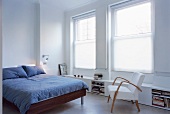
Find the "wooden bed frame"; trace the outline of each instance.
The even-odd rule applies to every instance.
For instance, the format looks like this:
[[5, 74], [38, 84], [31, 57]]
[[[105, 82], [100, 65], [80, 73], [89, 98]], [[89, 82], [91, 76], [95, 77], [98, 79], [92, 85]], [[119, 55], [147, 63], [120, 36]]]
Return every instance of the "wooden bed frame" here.
[[[36, 103], [31, 105], [30, 109], [28, 110], [26, 114], [37, 114], [51, 109], [57, 106], [58, 105], [63, 104], [76, 99], [79, 98], [81, 98], [81, 104], [83, 104], [83, 98], [86, 94], [86, 89], [81, 89], [83, 90], [80, 90], [73, 92], [60, 96], [46, 100]], [[10, 102], [5, 99], [3, 99], [5, 103], [6, 102], [10, 105], [11, 105], [16, 108], [18, 109], [14, 104]]]

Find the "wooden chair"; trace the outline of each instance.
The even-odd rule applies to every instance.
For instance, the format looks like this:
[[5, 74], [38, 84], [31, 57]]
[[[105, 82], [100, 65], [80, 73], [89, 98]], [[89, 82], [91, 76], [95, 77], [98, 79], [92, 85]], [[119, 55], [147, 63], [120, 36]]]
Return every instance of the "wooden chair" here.
[[[144, 79], [144, 75], [141, 73], [135, 72], [137, 73], [133, 73], [132, 79], [130, 83], [130, 81], [126, 79], [121, 77], [117, 77], [112, 84], [113, 85], [109, 85], [108, 88], [109, 94], [108, 99], [108, 103], [110, 98], [113, 100], [111, 109], [111, 113], [112, 113], [114, 106], [115, 100], [118, 99], [131, 100], [133, 104], [133, 101], [135, 101], [137, 107], [139, 112], [140, 112], [140, 109], [138, 103], [138, 95], [139, 91], [143, 92], [142, 91], [140, 88]], [[114, 85], [117, 79], [121, 79], [123, 80], [118, 86]], [[121, 85], [124, 83], [128, 83], [128, 86], [126, 87]]]

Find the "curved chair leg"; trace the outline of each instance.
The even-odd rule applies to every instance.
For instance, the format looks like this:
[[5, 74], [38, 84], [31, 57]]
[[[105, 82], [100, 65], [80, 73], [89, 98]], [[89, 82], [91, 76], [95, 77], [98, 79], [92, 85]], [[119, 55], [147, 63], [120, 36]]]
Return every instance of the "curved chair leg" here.
[[115, 101], [118, 93], [118, 91], [116, 91], [114, 95], [113, 101], [112, 104], [111, 113], [112, 113], [114, 106]]
[[135, 100], [137, 108], [138, 108], [138, 112], [140, 112], [140, 109], [138, 104], [138, 100]]
[[108, 99], [107, 103], [109, 103], [110, 98], [110, 94], [108, 97]]
[[116, 96], [115, 96], [112, 103], [111, 114], [112, 112], [114, 107], [115, 99], [116, 101]]

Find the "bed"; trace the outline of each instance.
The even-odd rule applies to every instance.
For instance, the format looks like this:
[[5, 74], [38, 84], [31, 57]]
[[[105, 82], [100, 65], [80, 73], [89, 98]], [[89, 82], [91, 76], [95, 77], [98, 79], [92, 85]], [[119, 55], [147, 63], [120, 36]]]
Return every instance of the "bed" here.
[[[9, 102], [7, 103], [13, 104], [18, 108], [21, 114], [36, 114], [53, 108], [57, 106], [58, 105], [65, 103], [78, 98], [81, 98], [81, 103], [83, 103], [83, 98], [86, 94], [86, 89], [88, 89], [87, 85], [82, 81], [77, 79], [68, 78], [60, 76], [50, 75], [44, 74], [37, 74], [33, 76], [28, 76], [27, 72], [27, 77], [19, 76], [18, 75], [20, 75], [24, 72], [22, 70], [22, 73], [13, 73], [17, 75], [19, 77], [15, 78], [10, 78], [3, 80], [3, 95], [4, 101]], [[5, 71], [3, 69], [3, 76]]]

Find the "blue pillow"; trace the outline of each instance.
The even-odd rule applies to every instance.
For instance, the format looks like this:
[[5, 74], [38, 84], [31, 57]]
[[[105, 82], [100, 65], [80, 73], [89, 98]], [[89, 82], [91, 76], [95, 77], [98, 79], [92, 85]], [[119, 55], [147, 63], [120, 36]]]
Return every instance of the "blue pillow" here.
[[8, 79], [12, 79], [22, 77], [27, 77], [27, 75], [23, 68], [21, 66], [19, 67], [13, 67], [7, 68], [3, 68], [3, 80]]
[[29, 77], [41, 74], [45, 74], [44, 70], [41, 68], [37, 66], [22, 66], [26, 73], [27, 73], [27, 77]]
[[35, 67], [37, 70], [37, 75], [42, 74], [46, 74], [42, 67], [38, 66], [35, 66]]

